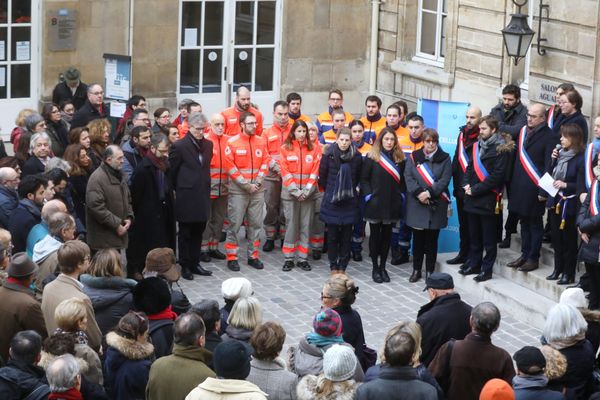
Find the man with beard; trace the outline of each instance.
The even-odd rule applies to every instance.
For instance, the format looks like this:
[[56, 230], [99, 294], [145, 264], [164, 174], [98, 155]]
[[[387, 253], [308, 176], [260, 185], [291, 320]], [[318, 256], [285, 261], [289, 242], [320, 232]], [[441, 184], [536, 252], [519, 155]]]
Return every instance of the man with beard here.
[[41, 210], [44, 203], [45, 189], [47, 185], [47, 180], [40, 175], [31, 175], [23, 178], [18, 187], [18, 194], [21, 199], [18, 205], [10, 215], [7, 227], [11, 234], [14, 247], [13, 249], [14, 253], [26, 251], [26, 242], [27, 236], [33, 227], [41, 222]]
[[102, 164], [92, 174], [89, 179], [86, 191], [87, 219], [86, 217], [87, 237], [87, 242], [90, 247], [95, 250], [107, 248], [124, 249], [128, 248], [128, 232], [133, 220], [133, 211], [131, 205], [131, 198], [128, 186], [123, 179], [121, 172], [125, 157], [122, 150], [117, 145], [109, 145], [105, 150]]
[[103, 103], [104, 90], [100, 84], [92, 84], [88, 86], [87, 93], [87, 100], [82, 107], [77, 110], [73, 117], [71, 124], [71, 129], [79, 127], [86, 126], [91, 121], [97, 119], [106, 118], [109, 114], [107, 105]]
[[[499, 122], [498, 132], [510, 134], [515, 142], [518, 138], [521, 128], [527, 124], [527, 109], [520, 101], [521, 95], [521, 91], [519, 87], [512, 84], [507, 84], [502, 91], [502, 102], [496, 105], [489, 113]], [[509, 211], [509, 213], [504, 227], [506, 232], [505, 238], [499, 245], [500, 248], [506, 248], [510, 247], [511, 235], [517, 231], [518, 217]], [[499, 217], [499, 239], [502, 239], [502, 222], [503, 216], [501, 211]], [[512, 174], [513, 162], [511, 159], [507, 173], [507, 181]], [[507, 194], [510, 199], [510, 182], [507, 182]]]
[[125, 158], [122, 170], [122, 173], [125, 181], [129, 184], [131, 184], [133, 173], [146, 155], [150, 146], [151, 132], [150, 128], [145, 125], [134, 126], [131, 132], [131, 138], [124, 144], [122, 148]]
[[248, 244], [248, 265], [256, 269], [264, 269], [263, 263], [259, 259], [260, 233], [264, 205], [263, 180], [268, 171], [268, 167], [271, 161], [264, 139], [256, 135], [257, 119], [252, 113], [245, 112], [240, 115], [241, 133], [230, 138], [225, 152], [226, 166], [230, 179], [228, 206], [228, 213], [229, 223], [225, 247], [228, 261], [228, 268], [233, 271], [239, 271], [238, 254], [239, 247], [238, 240], [238, 232], [244, 220], [248, 220], [247, 232]]
[[266, 142], [267, 149], [272, 160], [269, 171], [265, 178], [265, 194], [266, 214], [264, 220], [264, 227], [266, 236], [266, 240], [262, 251], [269, 252], [274, 249], [274, 241], [278, 238], [283, 239], [285, 235], [285, 223], [283, 213], [281, 200], [282, 180], [279, 172], [279, 168], [275, 166], [279, 161], [280, 155], [280, 148], [289, 135], [291, 127], [288, 113], [289, 107], [287, 102], [281, 100], [274, 103], [273, 112], [273, 125], [265, 131], [262, 135]]
[[295, 92], [291, 92], [286, 97], [286, 101], [289, 106], [288, 117], [289, 115], [290, 125], [293, 125], [297, 120], [301, 120], [305, 122], [309, 122], [312, 120], [309, 116], [302, 114], [301, 109], [302, 99], [300, 95]]
[[128, 261], [127, 272], [129, 276], [137, 280], [142, 280], [142, 271], [144, 267], [146, 254], [152, 249], [167, 247], [175, 249], [175, 227], [172, 189], [168, 172], [168, 164], [169, 142], [166, 136], [160, 133], [152, 136], [149, 141], [149, 148], [145, 156], [137, 167], [131, 181], [132, 208], [136, 217], [130, 232], [131, 238], [131, 243], [127, 250], [127, 257]]
[[364, 141], [369, 144], [373, 144], [380, 131], [386, 126], [386, 118], [381, 115], [380, 111], [382, 103], [381, 99], [377, 96], [371, 95], [366, 98], [365, 105], [366, 115], [360, 118], [360, 120], [363, 124], [365, 129], [364, 134]]
[[200, 246], [210, 211], [210, 187], [211, 183], [210, 168], [213, 152], [213, 143], [204, 137], [205, 129], [208, 121], [202, 113], [192, 113], [189, 117], [189, 131], [187, 135], [173, 144], [169, 156], [169, 162], [171, 170], [171, 179], [175, 193], [175, 217], [179, 225], [178, 245], [179, 253], [179, 262], [182, 267], [182, 278], [192, 280], [194, 274], [205, 276], [213, 275], [211, 271], [206, 270], [200, 266]]
[[460, 246], [457, 256], [447, 261], [448, 264], [464, 264], [465, 269], [470, 246], [467, 214], [464, 211], [464, 194], [463, 184], [464, 175], [472, 157], [472, 146], [478, 140], [479, 134], [479, 121], [482, 116], [482, 112], [480, 108], [476, 106], [472, 106], [467, 110], [466, 117], [466, 124], [460, 128], [457, 144], [452, 165], [454, 190], [453, 194], [456, 199], [457, 212], [459, 224]]
[[318, 131], [319, 141], [322, 143], [333, 143], [336, 139], [336, 130], [334, 130], [334, 119], [333, 111], [338, 110], [344, 114], [345, 127], [354, 119], [352, 114], [343, 110], [343, 94], [341, 90], [337, 89], [334, 89], [329, 92], [328, 102], [329, 106], [327, 111], [321, 113], [317, 118], [316, 124]]
[[241, 133], [240, 120], [240, 115], [244, 112], [248, 112], [254, 115], [256, 119], [256, 134], [261, 136], [263, 128], [263, 117], [261, 112], [252, 106], [251, 99], [251, 93], [249, 89], [244, 86], [240, 86], [236, 92], [236, 102], [233, 106], [222, 111], [222, 114], [225, 119], [225, 135], [232, 136]]

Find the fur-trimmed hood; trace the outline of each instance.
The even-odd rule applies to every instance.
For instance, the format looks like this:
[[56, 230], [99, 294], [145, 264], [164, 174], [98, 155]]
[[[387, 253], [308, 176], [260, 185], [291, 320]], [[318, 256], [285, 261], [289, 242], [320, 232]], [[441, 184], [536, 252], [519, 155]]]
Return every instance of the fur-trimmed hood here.
[[296, 388], [298, 400], [353, 400], [355, 397], [356, 391], [360, 384], [352, 380], [333, 383], [333, 389], [329, 394], [318, 393], [317, 389], [320, 383], [325, 379], [322, 374], [318, 376], [312, 375], [308, 375], [301, 379]]
[[125, 338], [114, 332], [109, 332], [106, 336], [106, 341], [108, 345], [116, 350], [129, 360], [140, 360], [150, 358], [154, 352], [154, 346], [149, 342], [142, 343], [135, 340]]
[[507, 153], [512, 152], [516, 149], [516, 144], [509, 133], [500, 133], [500, 135], [504, 140], [505, 141], [499, 143], [496, 147], [497, 152], [500, 153]]
[[[57, 358], [58, 356], [52, 354], [44, 351], [42, 351], [40, 360], [37, 365], [45, 370], [53, 360]], [[83, 376], [88, 372], [89, 368], [89, 364], [82, 358], [76, 357], [76, 359], [79, 365], [80, 372]]]

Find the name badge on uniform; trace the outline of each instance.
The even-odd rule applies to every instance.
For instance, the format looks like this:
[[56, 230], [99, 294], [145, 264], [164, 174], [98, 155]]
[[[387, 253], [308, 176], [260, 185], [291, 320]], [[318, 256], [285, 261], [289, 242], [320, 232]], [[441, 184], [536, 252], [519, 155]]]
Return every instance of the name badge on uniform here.
[[313, 161], [313, 156], [309, 154], [309, 156], [308, 154], [305, 158], [305, 162], [308, 163], [312, 163]]
[[255, 153], [256, 157], [261, 158], [262, 156], [262, 151], [260, 149], [256, 149]]
[[273, 141], [277, 140], [278, 136], [276, 135], [272, 135], [274, 136], [269, 136], [268, 139], [268, 141]]
[[247, 154], [247, 150], [245, 149], [236, 149], [235, 152], [237, 155], [245, 155]]
[[297, 161], [298, 159], [298, 157], [294, 155], [291, 155], [286, 157], [287, 161]]

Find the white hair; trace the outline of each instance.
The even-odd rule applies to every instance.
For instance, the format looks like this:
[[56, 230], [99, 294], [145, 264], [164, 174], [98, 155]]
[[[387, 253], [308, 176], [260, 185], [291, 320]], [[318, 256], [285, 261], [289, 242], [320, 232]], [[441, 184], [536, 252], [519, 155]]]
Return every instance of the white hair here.
[[52, 157], [47, 163], [45, 168], [45, 172], [47, 172], [53, 169], [57, 168], [62, 170], [68, 174], [71, 169], [71, 164], [67, 161], [59, 157]]
[[587, 323], [578, 309], [568, 304], [557, 304], [551, 308], [547, 315], [543, 330], [543, 335], [549, 344], [550, 343], [575, 337], [586, 333], [587, 329]]
[[69, 354], [65, 354], [56, 358], [52, 361], [50, 363], [46, 369], [46, 375], [51, 392], [56, 393], [64, 393], [76, 386], [78, 377], [80, 373], [79, 364], [73, 355]]
[[40, 140], [44, 139], [48, 141], [48, 146], [51, 146], [51, 140], [47, 133], [45, 132], [40, 132], [32, 135], [30, 141], [30, 154], [33, 155], [33, 150], [35, 147], [37, 141]]

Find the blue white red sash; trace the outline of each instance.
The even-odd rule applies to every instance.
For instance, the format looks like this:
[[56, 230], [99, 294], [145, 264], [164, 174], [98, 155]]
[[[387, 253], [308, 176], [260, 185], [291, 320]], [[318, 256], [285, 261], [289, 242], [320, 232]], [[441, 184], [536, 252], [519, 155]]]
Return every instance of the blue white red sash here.
[[599, 198], [598, 193], [598, 182], [595, 178], [591, 184], [590, 195], [590, 205], [589, 207], [591, 216], [595, 216], [599, 214], [600, 210]]
[[388, 172], [397, 183], [400, 183], [401, 180], [399, 167], [394, 163], [382, 152], [381, 151], [380, 156], [379, 165], [387, 172]]
[[541, 177], [534, 164], [527, 153], [525, 149], [526, 133], [527, 127], [525, 126], [520, 130], [519, 141], [519, 160], [525, 171], [535, 185], [538, 186], [539, 181]]
[[[569, 200], [577, 196], [574, 194], [566, 196], [564, 195], [562, 190], [557, 194], [561, 197], [555, 206], [555, 212], [557, 215], [561, 215], [561, 222], [559, 228], [561, 230], [563, 230], [566, 224], [566, 215], [567, 209], [569, 202]], [[562, 212], [560, 211], [562, 207]]]
[[[477, 141], [473, 145], [473, 166], [475, 173], [480, 181], [484, 182], [489, 175], [489, 174], [482, 162], [480, 158], [479, 145]], [[502, 206], [501, 202], [502, 198], [502, 187], [492, 190], [496, 195], [496, 202], [495, 213], [499, 214]]]
[[464, 146], [463, 137], [463, 132], [461, 132], [458, 139], [458, 158], [459, 164], [463, 172], [464, 173], [465, 173], [469, 163], [468, 157]]
[[585, 162], [584, 169], [585, 181], [586, 189], [589, 190], [594, 179], [593, 170], [593, 164], [594, 146], [593, 142], [588, 144], [586, 148], [584, 160]]
[[[423, 180], [430, 189], [437, 180], [437, 179], [429, 167], [426, 163], [417, 164], [414, 159], [412, 152], [410, 156], [412, 162], [415, 166], [417, 171]], [[445, 191], [440, 194], [440, 197], [449, 202], [451, 201], [449, 195]]]
[[552, 105], [548, 111], [547, 120], [547, 124], [550, 129], [553, 129], [554, 123], [554, 117], [556, 105]]

